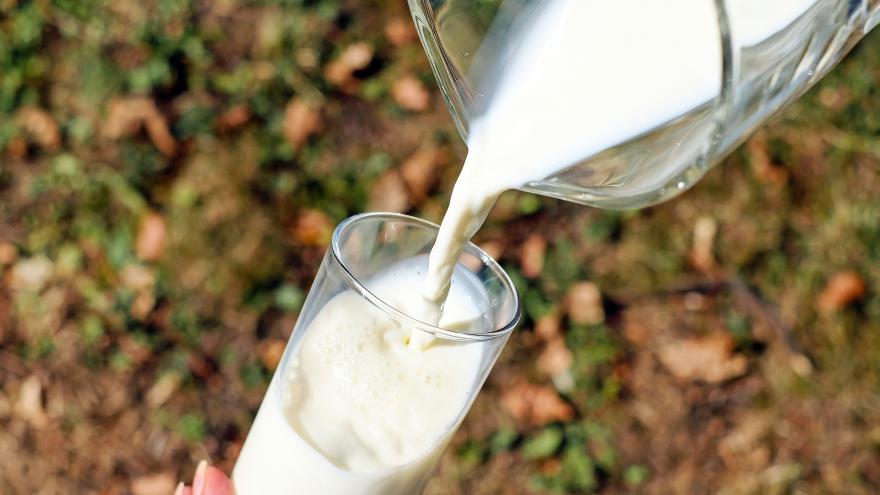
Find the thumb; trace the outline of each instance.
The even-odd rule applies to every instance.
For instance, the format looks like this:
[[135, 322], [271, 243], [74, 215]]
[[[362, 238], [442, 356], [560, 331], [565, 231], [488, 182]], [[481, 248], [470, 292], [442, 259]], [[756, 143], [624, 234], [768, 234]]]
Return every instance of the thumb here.
[[234, 495], [234, 489], [231, 481], [224, 472], [217, 468], [201, 463], [193, 481], [193, 495]]

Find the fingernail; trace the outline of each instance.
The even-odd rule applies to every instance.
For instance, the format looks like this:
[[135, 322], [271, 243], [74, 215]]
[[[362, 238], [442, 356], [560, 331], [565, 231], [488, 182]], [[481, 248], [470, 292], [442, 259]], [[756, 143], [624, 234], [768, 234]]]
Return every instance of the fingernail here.
[[174, 492], [174, 495], [182, 495], [183, 491], [185, 486], [183, 482], [179, 482]]
[[203, 460], [198, 464], [198, 466], [194, 476], [193, 483], [193, 495], [203, 495], [203, 493], [205, 482], [205, 477], [207, 466], [207, 461]]

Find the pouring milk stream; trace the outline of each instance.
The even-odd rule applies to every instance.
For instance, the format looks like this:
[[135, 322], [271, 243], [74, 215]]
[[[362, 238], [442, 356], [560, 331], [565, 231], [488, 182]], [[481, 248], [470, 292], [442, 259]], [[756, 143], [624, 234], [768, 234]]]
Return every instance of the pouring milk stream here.
[[[468, 140], [469, 153], [454, 189], [431, 257], [423, 295], [427, 301], [442, 306], [460, 248], [476, 233], [501, 192], [548, 177], [587, 156], [643, 133], [715, 98], [721, 89], [722, 63], [717, 11], [711, 1], [685, 0], [650, 2], [639, 0], [619, 0], [612, 2], [573, 0], [556, 0], [546, 3], [536, 15], [499, 80], [497, 90], [484, 115], [473, 123]], [[740, 27], [737, 40], [751, 45], [781, 30], [813, 3], [809, 0], [777, 0], [767, 3], [756, 0], [731, 1], [731, 23]], [[425, 315], [436, 319], [439, 309]], [[627, 23], [609, 22], [618, 19], [627, 19]]]

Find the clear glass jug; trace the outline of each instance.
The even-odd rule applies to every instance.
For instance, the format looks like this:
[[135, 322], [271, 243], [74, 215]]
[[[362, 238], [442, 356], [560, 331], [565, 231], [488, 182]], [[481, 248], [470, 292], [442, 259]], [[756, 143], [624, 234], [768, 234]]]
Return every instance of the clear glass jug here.
[[[606, 80], [606, 95], [582, 94], [601, 102], [611, 125], [639, 116], [639, 108], [629, 108], [632, 101], [662, 101], [673, 95], [703, 91], [696, 104], [632, 126], [625, 121], [615, 138], [598, 144], [547, 177], [521, 185], [522, 190], [604, 208], [635, 208], [661, 202], [687, 189], [771, 115], [802, 94], [830, 70], [880, 19], [880, 0], [636, 0], [412, 0], [408, 1], [418, 32], [454, 122], [466, 142], [470, 126], [481, 117], [492, 100], [500, 76], [511, 61], [524, 32], [546, 6], [555, 2], [584, 2], [578, 8], [593, 4], [603, 19], [583, 29], [600, 27], [610, 33], [607, 45], [594, 48], [612, 53], [625, 43], [628, 48], [621, 53], [642, 54], [631, 61], [610, 59], [606, 66], [597, 65], [597, 78]], [[668, 60], [703, 65], [700, 76], [673, 68], [646, 73], [635, 79], [632, 65], [666, 56], [664, 41], [675, 40], [670, 46], [680, 51]], [[686, 16], [707, 29], [685, 29], [673, 22]], [[695, 60], [697, 48], [705, 59]], [[625, 110], [615, 111], [615, 100]], [[621, 88], [612, 87], [619, 80]]]

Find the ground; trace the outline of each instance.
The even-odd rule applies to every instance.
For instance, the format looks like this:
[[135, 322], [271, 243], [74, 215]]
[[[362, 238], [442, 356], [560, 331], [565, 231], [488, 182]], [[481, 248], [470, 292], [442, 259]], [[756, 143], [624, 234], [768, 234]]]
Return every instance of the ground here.
[[[170, 493], [177, 479], [188, 478], [201, 458], [230, 470], [337, 221], [367, 209], [395, 209], [438, 221], [465, 150], [443, 105], [403, 3], [379, 0], [246, 2], [0, 0], [0, 259], [0, 493], [87, 493], [144, 495]], [[840, 67], [713, 170], [692, 190], [664, 205], [631, 212], [602, 211], [516, 192], [505, 194], [477, 239], [515, 277], [526, 313], [428, 488], [428, 494], [657, 493], [875, 493], [880, 487], [880, 263], [880, 35], [869, 36]]]

